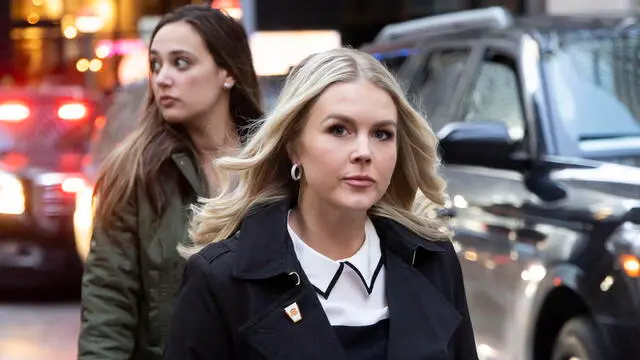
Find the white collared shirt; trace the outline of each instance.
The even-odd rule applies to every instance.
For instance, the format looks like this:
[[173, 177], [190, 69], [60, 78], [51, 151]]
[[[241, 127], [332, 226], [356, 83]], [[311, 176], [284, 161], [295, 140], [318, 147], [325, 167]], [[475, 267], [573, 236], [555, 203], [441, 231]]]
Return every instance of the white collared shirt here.
[[381, 254], [380, 239], [372, 222], [368, 218], [365, 227], [365, 239], [363, 245], [354, 255], [349, 258], [337, 261], [330, 259], [310, 247], [296, 234], [288, 223], [287, 228], [292, 241], [296, 255], [311, 284], [315, 287], [321, 304], [332, 326], [364, 326], [376, 324], [380, 321], [388, 318], [388, 308], [385, 292], [385, 271]]

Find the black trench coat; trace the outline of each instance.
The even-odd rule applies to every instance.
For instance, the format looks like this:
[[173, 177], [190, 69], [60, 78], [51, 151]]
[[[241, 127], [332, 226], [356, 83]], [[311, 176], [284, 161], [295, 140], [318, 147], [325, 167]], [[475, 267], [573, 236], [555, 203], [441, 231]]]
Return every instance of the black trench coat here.
[[[189, 259], [163, 358], [171, 360], [205, 359], [226, 360], [236, 359], [303, 360], [342, 360], [346, 358], [313, 288], [297, 261], [286, 227], [288, 202], [284, 201], [263, 207], [249, 215], [232, 238], [208, 246]], [[373, 222], [380, 237], [386, 272], [386, 290], [390, 322], [387, 360], [471, 360], [478, 359], [474, 337], [468, 311], [460, 264], [451, 243], [425, 240], [390, 219], [373, 217]], [[303, 319], [295, 323], [286, 315], [284, 308], [295, 302], [298, 306]]]

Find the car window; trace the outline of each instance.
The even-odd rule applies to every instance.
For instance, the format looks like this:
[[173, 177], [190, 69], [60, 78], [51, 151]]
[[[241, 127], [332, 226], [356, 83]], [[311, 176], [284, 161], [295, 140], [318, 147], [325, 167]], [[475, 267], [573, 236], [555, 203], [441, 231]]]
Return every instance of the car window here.
[[487, 53], [481, 65], [475, 82], [463, 101], [463, 112], [461, 121], [468, 122], [502, 122], [506, 124], [513, 139], [518, 140], [523, 138], [525, 130], [524, 112], [520, 94], [515, 62], [507, 56], [497, 55]]
[[640, 85], [639, 58], [640, 38], [621, 38], [615, 39], [575, 39], [565, 41], [560, 48], [546, 54], [543, 60], [548, 80], [549, 93], [554, 117], [560, 121], [574, 138], [585, 141], [628, 136], [640, 136]]
[[470, 55], [470, 49], [442, 49], [430, 53], [421, 67], [411, 78], [408, 88], [409, 97], [416, 106], [424, 110], [434, 130], [437, 131], [445, 125], [448, 120], [448, 111], [451, 104], [451, 98], [457, 86]]

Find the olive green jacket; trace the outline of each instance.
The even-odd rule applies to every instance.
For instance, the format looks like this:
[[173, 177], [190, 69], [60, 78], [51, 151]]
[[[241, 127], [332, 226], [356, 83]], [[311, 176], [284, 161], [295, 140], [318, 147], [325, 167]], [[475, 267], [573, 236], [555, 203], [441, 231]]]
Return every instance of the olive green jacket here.
[[166, 166], [174, 176], [157, 179], [165, 182], [168, 202], [162, 214], [156, 214], [145, 192], [138, 186], [136, 192], [123, 208], [118, 224], [106, 229], [96, 224], [82, 282], [81, 321], [78, 360], [92, 360], [161, 359], [165, 339], [168, 331], [170, 317], [181, 281], [184, 261], [177, 252], [177, 243], [186, 239], [190, 206], [198, 197], [206, 194], [206, 183], [195, 160], [184, 152], [173, 156]]

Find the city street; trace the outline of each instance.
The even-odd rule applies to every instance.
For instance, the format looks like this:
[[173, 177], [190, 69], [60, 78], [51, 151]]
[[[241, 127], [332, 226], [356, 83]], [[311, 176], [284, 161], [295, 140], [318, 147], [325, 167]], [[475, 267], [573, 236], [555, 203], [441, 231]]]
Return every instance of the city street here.
[[77, 354], [76, 348], [77, 336], [79, 329], [79, 306], [77, 301], [52, 301], [40, 302], [9, 300], [10, 301], [0, 300], [0, 360], [68, 360], [75, 359]]
[[[365, 350], [372, 359], [386, 347], [404, 359], [429, 358], [496, 360], [640, 360], [640, 133], [640, 0], [198, 0], [0, 0], [0, 360], [78, 360], [78, 337], [82, 330], [80, 354], [131, 352], [135, 359], [161, 354], [170, 339], [166, 357], [181, 360], [195, 350], [241, 358], [339, 358]], [[214, 288], [177, 299], [185, 279], [182, 245], [203, 245], [241, 230], [216, 253], [204, 253], [202, 282]], [[228, 192], [216, 165], [227, 154], [234, 174]], [[209, 196], [214, 217], [191, 210]], [[358, 275], [355, 284], [341, 275], [344, 268]], [[248, 143], [251, 158], [233, 156]], [[282, 241], [292, 226], [302, 236]], [[166, 339], [172, 324], [180, 336]], [[97, 327], [108, 334], [84, 334]], [[312, 196], [312, 206], [299, 206]]]

